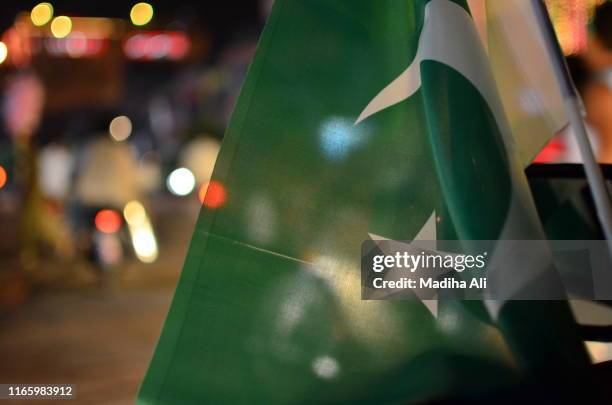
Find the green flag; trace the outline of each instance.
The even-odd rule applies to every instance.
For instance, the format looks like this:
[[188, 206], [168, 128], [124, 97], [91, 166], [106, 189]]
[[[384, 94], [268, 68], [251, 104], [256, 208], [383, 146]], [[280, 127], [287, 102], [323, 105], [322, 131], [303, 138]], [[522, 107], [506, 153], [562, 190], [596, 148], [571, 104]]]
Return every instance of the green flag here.
[[[360, 245], [373, 236], [397, 240], [436, 239], [542, 239], [542, 234], [489, 65], [467, 7], [464, 1], [276, 0], [225, 137], [213, 177], [214, 193], [224, 191], [222, 200], [208, 192], [163, 332], [139, 395], [141, 404], [209, 403], [406, 402], [473, 395], [510, 386], [530, 372], [549, 367], [582, 367], [588, 362], [565, 303], [489, 302], [441, 302], [439, 307], [415, 301], [362, 301], [360, 291]], [[547, 328], [559, 331], [554, 337]]]

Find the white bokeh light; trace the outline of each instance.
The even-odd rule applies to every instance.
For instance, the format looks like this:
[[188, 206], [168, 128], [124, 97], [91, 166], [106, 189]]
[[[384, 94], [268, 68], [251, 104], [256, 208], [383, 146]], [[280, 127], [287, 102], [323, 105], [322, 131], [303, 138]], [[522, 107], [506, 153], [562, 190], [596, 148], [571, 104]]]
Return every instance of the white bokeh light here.
[[109, 126], [109, 133], [113, 139], [119, 142], [124, 141], [131, 135], [132, 131], [132, 124], [130, 119], [126, 116], [119, 116], [114, 118], [111, 122]]
[[185, 168], [179, 168], [170, 173], [167, 180], [167, 185], [170, 192], [176, 195], [181, 196], [185, 196], [191, 193], [195, 186], [195, 178], [193, 174], [189, 169]]
[[323, 379], [330, 379], [335, 378], [338, 374], [340, 370], [340, 366], [337, 361], [337, 360], [332, 357], [328, 356], [320, 356], [315, 359], [312, 364], [312, 368], [314, 373], [319, 377]]
[[152, 231], [147, 227], [140, 227], [133, 232], [132, 236], [132, 240], [135, 252], [138, 258], [145, 263], [151, 263], [155, 261], [158, 255], [157, 243]]

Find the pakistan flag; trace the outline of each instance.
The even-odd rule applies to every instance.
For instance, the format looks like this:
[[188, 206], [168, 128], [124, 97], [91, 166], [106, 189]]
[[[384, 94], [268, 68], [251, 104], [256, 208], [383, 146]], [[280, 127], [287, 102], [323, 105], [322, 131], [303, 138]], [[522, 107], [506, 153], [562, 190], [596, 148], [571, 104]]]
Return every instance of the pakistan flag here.
[[[483, 240], [544, 239], [484, 48], [466, 2], [446, 0], [276, 0], [231, 121], [214, 172], [214, 184], [227, 190], [224, 204], [205, 204], [199, 217], [183, 272], [162, 334], [139, 395], [140, 404], [221, 403], [268, 404], [301, 403], [404, 403], [473, 396], [513, 387], [523, 381], [560, 370], [576, 372], [589, 364], [566, 302], [512, 300], [512, 296], [483, 301], [361, 301], [360, 247], [371, 235], [394, 240], [433, 239]], [[516, 291], [529, 285], [551, 266], [544, 248], [539, 256], [517, 260]]]

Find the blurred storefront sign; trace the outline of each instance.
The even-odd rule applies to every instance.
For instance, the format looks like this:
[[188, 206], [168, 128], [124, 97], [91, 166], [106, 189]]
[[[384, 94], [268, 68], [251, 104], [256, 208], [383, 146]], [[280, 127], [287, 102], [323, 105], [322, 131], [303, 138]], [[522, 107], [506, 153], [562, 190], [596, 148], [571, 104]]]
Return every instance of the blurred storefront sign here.
[[185, 58], [189, 53], [191, 46], [191, 41], [186, 33], [179, 31], [151, 31], [143, 32], [141, 31], [128, 37], [125, 41], [123, 47], [125, 55], [128, 59], [140, 61], [156, 61], [160, 60], [179, 61]]
[[50, 111], [55, 111], [88, 106], [113, 106], [118, 102], [123, 85], [124, 73], [124, 62], [118, 42], [109, 42], [106, 52], [98, 58], [58, 58], [46, 53], [41, 53], [34, 59], [33, 64], [43, 81], [47, 93], [46, 108]]
[[101, 56], [105, 52], [108, 47], [108, 40], [104, 39], [89, 38], [80, 33], [74, 33], [66, 38], [57, 39], [53, 38], [45, 39], [44, 44], [44, 48], [49, 55], [59, 57], [82, 58], [92, 58]]
[[[123, 83], [125, 58], [122, 54], [120, 40], [124, 36], [126, 22], [120, 19], [93, 17], [72, 17], [60, 16], [55, 18], [51, 23], [39, 26], [33, 24], [29, 14], [23, 13], [16, 18], [13, 26], [2, 34], [3, 42], [7, 44], [8, 56], [7, 61], [10, 65], [18, 68], [33, 67], [43, 84], [46, 93], [45, 108], [51, 111], [55, 111], [91, 105], [100, 106], [113, 106], [119, 98]], [[59, 35], [57, 31], [53, 33], [53, 21], [58, 18], [63, 18], [71, 23], [67, 26], [68, 31]]]

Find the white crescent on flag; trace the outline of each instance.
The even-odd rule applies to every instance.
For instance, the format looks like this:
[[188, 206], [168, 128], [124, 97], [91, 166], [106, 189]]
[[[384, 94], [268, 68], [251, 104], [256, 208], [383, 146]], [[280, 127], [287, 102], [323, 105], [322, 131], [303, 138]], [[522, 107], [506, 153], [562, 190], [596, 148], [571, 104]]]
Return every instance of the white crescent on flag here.
[[355, 125], [384, 109], [406, 100], [421, 88], [421, 62], [425, 60], [437, 61], [450, 67], [465, 77], [479, 92], [485, 100], [492, 112], [499, 128], [505, 138], [507, 145], [511, 146], [514, 142], [511, 136], [501, 103], [497, 94], [497, 89], [491, 72], [486, 53], [473, 20], [467, 11], [460, 6], [448, 0], [432, 0], [426, 5], [424, 22], [415, 57], [407, 69], [374, 97], [360, 114], [356, 121]]
[[[424, 23], [419, 40], [416, 55], [408, 68], [374, 97], [359, 115], [354, 125], [387, 108], [408, 99], [421, 88], [421, 62], [427, 60], [436, 61], [448, 66], [466, 78], [480, 93], [493, 115], [508, 152], [516, 157], [515, 143], [506, 118], [486, 53], [474, 23], [469, 13], [462, 7], [448, 0], [430, 0], [425, 9]], [[497, 281], [506, 284], [507, 297], [495, 299], [485, 299], [485, 303], [491, 315], [496, 318], [505, 301], [539, 275], [547, 268], [546, 264], [551, 262], [550, 252], [543, 243], [540, 249], [534, 249], [529, 260], [513, 251], [514, 245], [506, 244], [504, 250], [496, 250], [491, 257], [490, 266], [495, 268], [497, 263], [502, 262], [517, 270], [511, 274], [496, 274]], [[529, 197], [525, 197], [526, 190], [514, 179], [512, 193], [505, 223], [500, 231], [498, 239], [505, 240], [522, 240], [529, 234], [531, 239], [545, 239], [540, 228], [532, 226], [539, 223], [537, 217], [525, 217], [525, 206], [534, 204]], [[521, 168], [511, 163], [511, 170], [517, 173]], [[428, 306], [431, 312], [436, 315], [438, 309]], [[535, 207], [530, 212], [535, 214]]]

